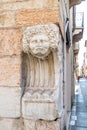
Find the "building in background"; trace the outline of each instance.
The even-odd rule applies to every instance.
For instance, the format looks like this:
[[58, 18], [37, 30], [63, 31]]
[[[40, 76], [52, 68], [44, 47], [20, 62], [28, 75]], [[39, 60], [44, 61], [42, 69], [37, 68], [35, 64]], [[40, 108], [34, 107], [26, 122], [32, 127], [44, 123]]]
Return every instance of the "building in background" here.
[[83, 64], [81, 70], [81, 77], [86, 77], [87, 79], [87, 39], [85, 42], [85, 48], [86, 48], [84, 53], [84, 57]]
[[78, 79], [80, 75], [79, 74], [79, 63], [78, 59], [79, 47], [79, 42], [82, 38], [83, 37], [84, 25], [84, 12], [78, 12], [76, 11], [77, 7], [78, 6], [74, 6], [73, 9], [73, 20], [74, 18], [73, 27], [73, 42], [74, 56], [74, 74], [75, 80], [79, 80]]

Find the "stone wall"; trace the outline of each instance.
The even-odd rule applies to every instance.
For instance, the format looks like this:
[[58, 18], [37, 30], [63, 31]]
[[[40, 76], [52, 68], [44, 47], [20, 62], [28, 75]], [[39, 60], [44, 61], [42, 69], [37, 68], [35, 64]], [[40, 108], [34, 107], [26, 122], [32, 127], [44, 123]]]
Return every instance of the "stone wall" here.
[[[43, 129], [52, 130], [58, 130], [63, 129], [64, 121], [63, 123], [64, 113], [63, 106], [64, 94], [63, 90], [64, 84], [63, 85], [64, 73], [64, 43], [65, 29], [64, 25], [66, 21], [66, 13], [67, 7], [64, 6], [67, 4], [58, 2], [58, 0], [0, 0], [0, 130], [40, 130], [38, 129], [45, 130]], [[64, 16], [63, 14], [64, 11]], [[62, 123], [62, 128], [61, 126]]]

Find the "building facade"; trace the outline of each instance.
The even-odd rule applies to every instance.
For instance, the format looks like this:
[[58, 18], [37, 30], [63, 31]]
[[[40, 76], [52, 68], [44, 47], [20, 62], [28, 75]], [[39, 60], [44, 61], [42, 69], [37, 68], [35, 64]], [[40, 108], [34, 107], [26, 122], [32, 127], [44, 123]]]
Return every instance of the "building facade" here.
[[72, 1], [64, 0], [7, 0], [0, 0], [0, 130], [40, 130], [38, 129], [45, 130], [43, 129], [52, 130], [63, 130], [67, 128], [69, 120], [71, 108], [71, 100], [74, 93], [74, 82], [73, 71], [74, 73], [73, 64], [73, 55], [72, 32], [72, 25], [70, 11], [73, 5], [74, 5], [81, 1], [77, 0], [79, 1], [71, 0]]
[[83, 64], [81, 70], [81, 77], [86, 77], [87, 79], [87, 40], [85, 40], [85, 48], [84, 57]]

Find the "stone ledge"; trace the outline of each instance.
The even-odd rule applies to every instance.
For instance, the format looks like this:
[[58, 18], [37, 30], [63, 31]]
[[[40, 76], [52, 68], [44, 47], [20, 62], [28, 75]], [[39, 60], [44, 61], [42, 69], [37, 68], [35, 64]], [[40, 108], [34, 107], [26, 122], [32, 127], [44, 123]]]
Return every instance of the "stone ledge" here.
[[47, 99], [47, 102], [45, 98], [45, 101], [41, 101], [37, 100], [39, 101], [36, 100], [32, 101], [28, 100], [28, 97], [26, 97], [26, 93], [22, 99], [22, 112], [23, 118], [28, 119], [36, 120], [40, 119], [47, 120], [56, 120], [54, 119], [58, 118], [58, 111], [56, 107], [57, 107], [55, 101], [53, 102], [48, 101]]

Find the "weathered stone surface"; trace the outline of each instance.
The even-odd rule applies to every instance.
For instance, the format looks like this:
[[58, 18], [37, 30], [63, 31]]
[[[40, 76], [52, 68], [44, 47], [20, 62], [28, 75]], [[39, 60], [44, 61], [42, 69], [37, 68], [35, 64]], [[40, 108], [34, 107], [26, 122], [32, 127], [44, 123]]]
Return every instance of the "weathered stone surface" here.
[[24, 130], [36, 130], [35, 121], [33, 120], [28, 120], [24, 119]]
[[5, 58], [7, 57], [3, 58], [0, 58], [0, 86], [15, 86], [13, 87], [17, 86], [20, 87], [21, 80], [20, 82], [21, 76], [21, 60], [20, 56], [16, 57], [18, 56], [12, 56], [14, 57], [9, 57]]
[[48, 122], [50, 121], [40, 121], [40, 120], [36, 122], [36, 129], [38, 130], [42, 129], [40, 130], [60, 130], [60, 121], [59, 120], [55, 121], [50, 122], [52, 121]]
[[60, 10], [59, 6], [56, 8], [48, 8], [36, 9], [28, 10], [30, 9], [24, 10], [23, 9], [16, 12], [16, 25], [19, 26], [24, 26], [29, 25], [32, 26], [30, 25], [44, 24], [51, 23], [55, 23], [59, 24], [63, 37], [64, 35], [64, 29], [61, 19]]
[[[27, 54], [23, 56], [23, 60], [22, 64], [23, 68], [23, 75], [22, 79], [24, 82], [23, 81], [23, 86], [25, 89], [26, 90], [23, 97], [22, 101], [22, 105], [23, 111], [22, 109], [23, 117], [25, 117], [27, 119], [34, 119], [55, 120], [59, 115], [59, 114], [62, 110], [62, 88], [62, 84], [60, 86], [59, 80], [59, 76], [62, 83], [63, 78], [62, 76], [63, 74], [63, 63], [62, 58], [63, 60], [62, 47], [62, 42], [59, 31], [59, 27], [57, 25], [53, 24], [43, 24], [45, 25], [40, 25], [29, 27], [26, 28], [23, 33], [23, 51]], [[60, 73], [61, 71], [61, 75]], [[61, 104], [60, 102], [61, 100]], [[36, 110], [37, 108], [37, 112]]]
[[4, 118], [0, 118], [0, 130], [6, 130], [4, 129], [9, 130], [22, 130], [23, 124], [22, 125], [20, 119], [11, 119], [7, 118], [9, 119]]
[[13, 27], [15, 24], [15, 16], [14, 12], [11, 12], [7, 11], [9, 12], [4, 12], [0, 13], [0, 27]]
[[22, 102], [22, 113], [24, 118], [27, 119], [31, 119], [35, 120], [40, 119], [49, 120], [53, 120], [57, 118], [58, 116], [57, 110], [55, 110], [56, 108], [55, 103], [51, 103], [47, 102], [48, 103], [44, 102], [46, 103], [42, 102], [41, 103], [39, 102], [30, 102], [27, 100], [23, 99]]
[[21, 36], [22, 38], [21, 34], [22, 36], [21, 31], [20, 29], [0, 29], [0, 57], [4, 56], [13, 55], [17, 55], [21, 54], [21, 49], [22, 51], [21, 47], [22, 49]]
[[[33, 0], [0, 0], [0, 11], [4, 10], [2, 11], [8, 11], [9, 9], [9, 11], [13, 10], [28, 9], [33, 9], [48, 8], [57, 8], [59, 3], [58, 2], [57, 0], [38, 0], [40, 1], [35, 0], [31, 1]], [[18, 2], [15, 2], [16, 1]]]
[[0, 87], [0, 117], [16, 118], [20, 117], [20, 104], [21, 90], [17, 88], [4, 87]]
[[36, 9], [38, 10], [35, 9], [33, 10], [26, 10], [18, 11], [16, 15], [16, 24], [19, 25], [23, 26], [26, 25], [30, 25], [43, 24], [51, 22], [52, 23], [58, 23], [59, 21], [59, 14], [58, 9]]

